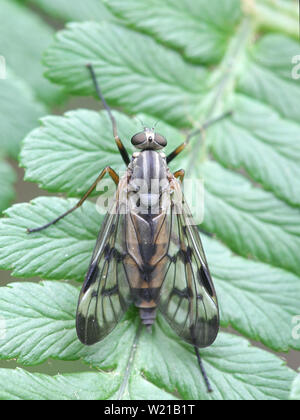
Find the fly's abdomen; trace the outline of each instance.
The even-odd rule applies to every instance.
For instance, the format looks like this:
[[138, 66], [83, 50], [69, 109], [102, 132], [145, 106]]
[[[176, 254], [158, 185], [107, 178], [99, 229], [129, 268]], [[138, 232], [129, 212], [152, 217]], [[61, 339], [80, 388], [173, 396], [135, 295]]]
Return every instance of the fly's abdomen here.
[[158, 299], [161, 286], [167, 270], [169, 259], [167, 255], [170, 232], [170, 225], [165, 213], [162, 213], [154, 217], [149, 216], [145, 217], [133, 212], [129, 212], [126, 216], [126, 244], [128, 252], [128, 257], [125, 261], [131, 288], [132, 297], [135, 305], [141, 308], [148, 308], [155, 307]]
[[155, 320], [156, 316], [156, 307], [152, 307], [154, 308], [140, 308], [140, 317], [142, 321], [142, 322], [147, 328], [152, 326]]
[[167, 254], [170, 232], [170, 227], [162, 201], [163, 191], [168, 183], [165, 160], [155, 151], [143, 151], [137, 158], [132, 167], [132, 174], [129, 184], [130, 188], [128, 193], [129, 209], [126, 219], [126, 244], [130, 261], [127, 265], [128, 277], [130, 283], [132, 299], [136, 306], [140, 308], [141, 319], [145, 325], [150, 325], [154, 322], [157, 303], [161, 286], [167, 270], [168, 262]]

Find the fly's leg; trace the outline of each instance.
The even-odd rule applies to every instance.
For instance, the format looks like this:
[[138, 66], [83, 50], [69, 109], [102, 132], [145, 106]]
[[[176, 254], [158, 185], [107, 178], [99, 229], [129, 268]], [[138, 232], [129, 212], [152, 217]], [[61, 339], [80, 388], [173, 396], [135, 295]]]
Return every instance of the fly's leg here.
[[101, 101], [103, 105], [103, 106], [108, 113], [110, 119], [112, 123], [113, 134], [118, 148], [121, 155], [127, 167], [130, 162], [130, 159], [127, 151], [120, 138], [118, 134], [116, 121], [112, 113], [110, 108], [107, 103], [103, 95], [97, 80], [95, 72], [93, 67], [91, 64], [87, 64], [87, 67], [90, 73], [97, 95]]
[[111, 177], [117, 186], [119, 182], [119, 177], [117, 173], [110, 167], [105, 167], [95, 181], [84, 195], [78, 202], [76, 205], [58, 217], [50, 222], [44, 225], [37, 228], [29, 229], [27, 229], [27, 232], [30, 233], [37, 232], [43, 230], [56, 223], [63, 218], [81, 206], [84, 202], [94, 190], [98, 184], [107, 172]]
[[193, 131], [188, 134], [185, 141], [181, 144], [172, 152], [168, 155], [166, 159], [167, 163], [171, 162], [174, 158], [184, 150], [189, 143], [192, 137], [199, 134], [203, 133], [208, 127], [226, 118], [231, 115], [232, 115], [232, 111], [229, 111], [211, 120], [209, 120], [203, 124], [200, 128]]
[[200, 370], [204, 380], [207, 390], [207, 392], [212, 393], [213, 391], [213, 389], [212, 388], [206, 372], [201, 358], [200, 355], [198, 347], [194, 346], [195, 351], [199, 366]]
[[179, 169], [181, 170], [178, 170], [173, 174], [175, 178], [179, 178], [182, 184], [184, 178], [185, 172], [183, 169]]

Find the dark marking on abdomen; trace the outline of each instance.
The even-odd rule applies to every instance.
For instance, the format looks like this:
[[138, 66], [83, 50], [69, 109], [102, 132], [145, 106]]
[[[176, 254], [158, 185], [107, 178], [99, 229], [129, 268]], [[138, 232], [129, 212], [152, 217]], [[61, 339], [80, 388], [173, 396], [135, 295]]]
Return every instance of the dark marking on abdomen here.
[[134, 303], [138, 308], [142, 301], [146, 302], [150, 302], [153, 300], [155, 303], [158, 299], [159, 293], [160, 292], [160, 288], [156, 287], [151, 288], [151, 287], [147, 288], [132, 288], [131, 291], [131, 296], [133, 297]]

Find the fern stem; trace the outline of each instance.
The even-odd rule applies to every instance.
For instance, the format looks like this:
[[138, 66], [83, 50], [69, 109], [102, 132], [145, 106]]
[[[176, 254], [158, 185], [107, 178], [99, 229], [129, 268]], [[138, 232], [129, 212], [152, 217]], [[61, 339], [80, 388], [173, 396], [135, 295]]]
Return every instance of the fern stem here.
[[140, 336], [142, 328], [142, 324], [140, 323], [137, 329], [137, 330], [131, 349], [128, 359], [125, 372], [124, 377], [117, 396], [116, 400], [122, 400], [126, 391], [127, 390], [131, 372], [132, 370], [135, 357], [137, 348], [137, 346]]

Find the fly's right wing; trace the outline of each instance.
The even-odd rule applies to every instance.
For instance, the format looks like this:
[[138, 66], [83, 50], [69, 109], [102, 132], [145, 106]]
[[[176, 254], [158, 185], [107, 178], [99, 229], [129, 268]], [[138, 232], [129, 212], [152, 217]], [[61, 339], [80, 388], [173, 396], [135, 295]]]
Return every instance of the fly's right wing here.
[[175, 187], [175, 193], [182, 198], [182, 205], [179, 210], [172, 200], [169, 218], [172, 225], [168, 251], [169, 265], [160, 290], [158, 306], [167, 321], [177, 334], [192, 345], [199, 347], [208, 347], [215, 339], [219, 329], [219, 313], [216, 295], [202, 246], [197, 226], [192, 225], [190, 213], [180, 189], [180, 185], [176, 180]]

